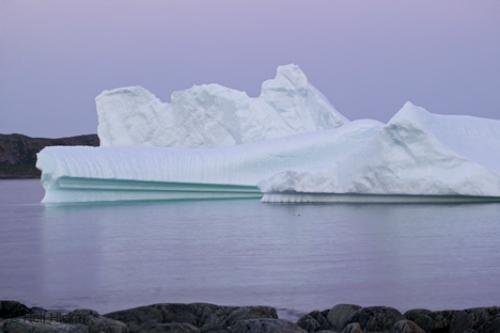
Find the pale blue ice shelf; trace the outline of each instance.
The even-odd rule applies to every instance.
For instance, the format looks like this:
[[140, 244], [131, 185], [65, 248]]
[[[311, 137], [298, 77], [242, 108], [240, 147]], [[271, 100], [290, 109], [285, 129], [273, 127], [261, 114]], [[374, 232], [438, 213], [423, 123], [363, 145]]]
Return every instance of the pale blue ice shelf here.
[[181, 200], [227, 199], [261, 198], [262, 194], [256, 186], [194, 183], [172, 182], [145, 181], [110, 179], [96, 179], [73, 177], [61, 177], [51, 184], [50, 190], [46, 192], [42, 202], [74, 203], [81, 202], [133, 201]]

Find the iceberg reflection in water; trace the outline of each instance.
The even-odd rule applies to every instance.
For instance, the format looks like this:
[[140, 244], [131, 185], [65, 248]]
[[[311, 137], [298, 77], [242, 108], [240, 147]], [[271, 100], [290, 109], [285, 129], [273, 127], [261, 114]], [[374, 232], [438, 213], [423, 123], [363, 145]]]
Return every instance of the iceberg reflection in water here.
[[398, 195], [342, 194], [320, 193], [290, 193], [285, 192], [281, 193], [265, 193], [261, 200], [268, 203], [287, 203], [291, 204], [300, 203], [375, 203], [399, 204], [403, 203], [414, 204], [432, 204], [455, 203], [477, 203], [500, 202], [500, 197], [476, 196], [455, 195], [457, 196], [445, 195]]

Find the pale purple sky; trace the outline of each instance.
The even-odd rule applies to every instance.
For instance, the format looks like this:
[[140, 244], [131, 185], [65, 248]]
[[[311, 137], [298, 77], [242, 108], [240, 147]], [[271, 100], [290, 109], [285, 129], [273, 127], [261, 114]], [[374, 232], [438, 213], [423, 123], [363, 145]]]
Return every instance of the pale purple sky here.
[[500, 118], [500, 0], [416, 0], [410, 1], [392, 0], [198, 0], [81, 0], [0, 0], [0, 133], [19, 132], [37, 136], [62, 136], [96, 132], [95, 97], [101, 90], [130, 85], [142, 85], [164, 100], [168, 100], [172, 90], [185, 89], [196, 83], [216, 82], [257, 95], [262, 81], [274, 76], [276, 65], [294, 62], [304, 70], [312, 83], [326, 95], [337, 109], [351, 119], [366, 117], [387, 121], [407, 99], [437, 113], [457, 113]]

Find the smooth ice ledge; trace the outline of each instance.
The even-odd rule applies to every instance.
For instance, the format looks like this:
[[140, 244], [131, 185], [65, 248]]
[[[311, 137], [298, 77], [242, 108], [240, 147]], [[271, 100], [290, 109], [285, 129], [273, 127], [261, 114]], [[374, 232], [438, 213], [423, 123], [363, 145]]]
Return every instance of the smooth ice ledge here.
[[62, 177], [50, 183], [50, 190], [46, 192], [43, 202], [48, 203], [104, 202], [115, 201], [148, 201], [171, 200], [193, 200], [216, 199], [236, 199], [261, 198], [262, 195], [256, 186], [251, 186], [212, 184], [206, 184], [171, 182], [140, 181], [134, 180], [99, 179], [72, 177]]
[[[290, 168], [308, 169], [321, 167], [331, 159], [330, 154], [335, 153], [341, 157], [344, 151], [343, 146], [362, 141], [369, 131], [380, 126], [379, 122], [368, 120], [347, 124], [340, 128], [250, 144], [213, 148], [194, 148], [190, 149], [155, 147], [47, 147], [38, 154], [37, 167], [42, 170], [42, 183], [46, 191], [43, 202], [50, 203], [96, 201], [149, 200], [195, 198], [195, 194], [204, 198], [249, 197], [262, 197], [256, 185], [263, 179]], [[176, 192], [171, 190], [180, 185], [184, 186], [184, 190]], [[191, 191], [186, 191], [186, 187], [190, 187]]]

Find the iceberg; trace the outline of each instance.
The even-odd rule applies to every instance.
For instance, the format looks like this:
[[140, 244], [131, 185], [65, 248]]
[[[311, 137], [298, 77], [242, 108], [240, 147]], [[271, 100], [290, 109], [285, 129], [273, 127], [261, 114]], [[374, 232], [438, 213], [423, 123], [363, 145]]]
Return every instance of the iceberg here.
[[142, 87], [131, 87], [105, 91], [96, 98], [100, 147], [47, 147], [38, 154], [37, 166], [42, 172], [41, 180], [45, 190], [44, 203], [67, 203], [113, 201], [259, 198], [264, 202], [471, 202], [500, 201], [500, 121], [468, 116], [433, 114], [409, 102], [386, 123], [368, 119], [349, 120], [332, 107], [326, 98], [310, 84], [302, 71], [295, 65], [279, 66], [275, 78], [264, 82], [259, 97], [250, 97], [245, 93], [215, 84], [201, 85], [173, 93], [169, 103], [164, 103]]
[[339, 113], [317, 89], [309, 83], [304, 73], [295, 65], [278, 66], [275, 78], [263, 82], [260, 95], [253, 98], [243, 92], [215, 84], [196, 85], [189, 89], [172, 93], [170, 103], [164, 103], [143, 87], [126, 87], [102, 92], [96, 99], [98, 119], [98, 135], [102, 146], [152, 146], [175, 147], [204, 147], [227, 146], [254, 142], [314, 131], [339, 127], [348, 121], [343, 115]]
[[337, 154], [333, 155], [330, 164], [319, 170], [287, 169], [259, 183], [264, 202], [423, 202], [498, 201], [500, 197], [500, 121], [467, 116], [433, 114], [408, 102], [387, 124], [368, 133], [361, 144], [346, 147], [350, 152], [341, 156]]

